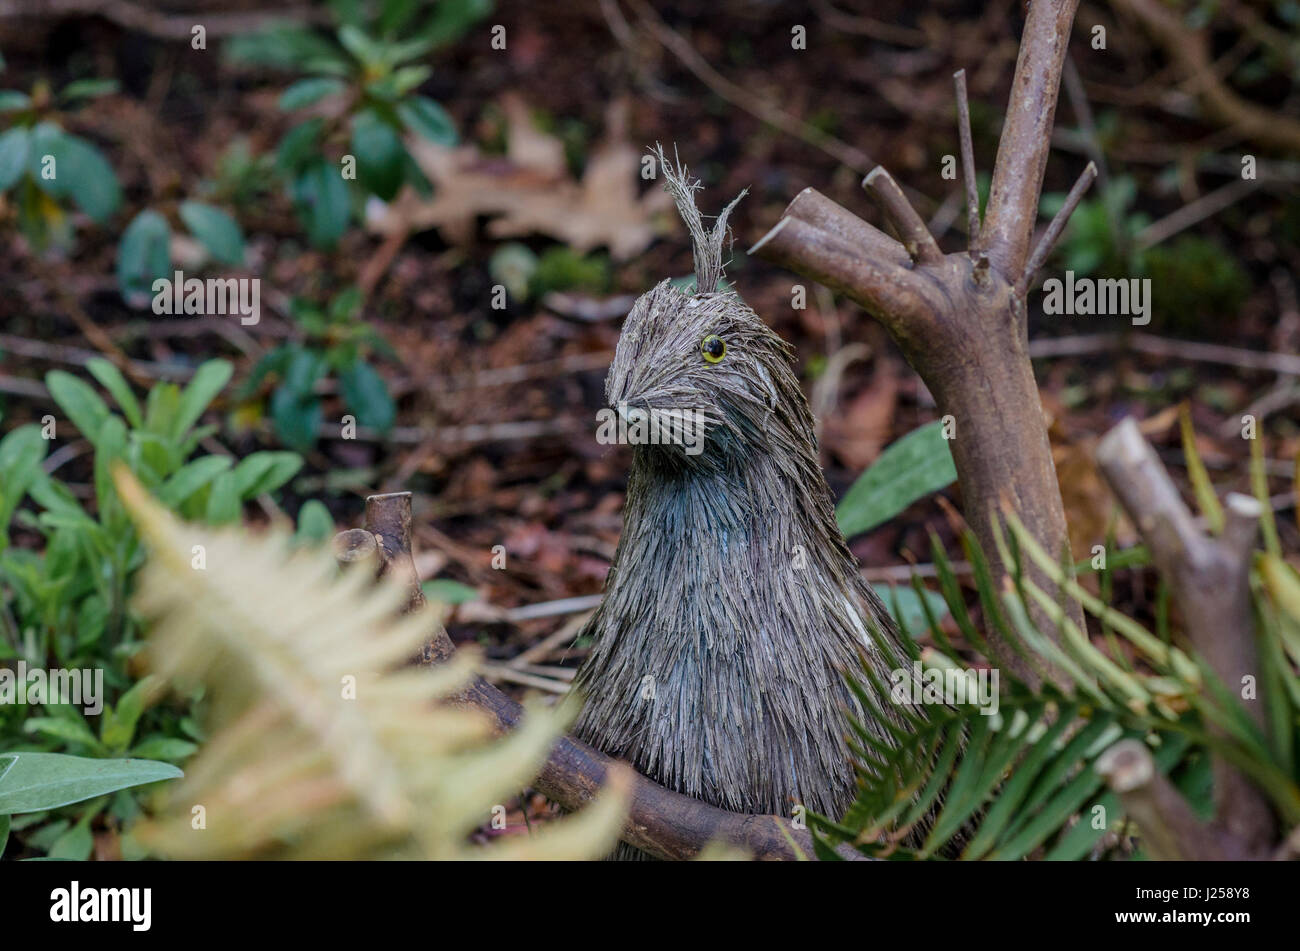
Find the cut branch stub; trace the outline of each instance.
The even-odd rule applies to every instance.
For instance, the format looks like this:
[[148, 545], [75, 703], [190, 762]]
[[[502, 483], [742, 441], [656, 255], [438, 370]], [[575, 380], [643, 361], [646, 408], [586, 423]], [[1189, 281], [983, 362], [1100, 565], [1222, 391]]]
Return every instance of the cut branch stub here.
[[912, 261], [919, 264], [933, 264], [942, 260], [943, 254], [922, 219], [912, 206], [895, 180], [882, 166], [878, 166], [864, 178], [862, 185], [878, 204], [898, 236]]
[[1139, 840], [1147, 857], [1156, 860], [1222, 860], [1228, 857], [1216, 840], [1213, 830], [1196, 819], [1187, 802], [1167, 778], [1159, 772], [1149, 751], [1141, 741], [1129, 739], [1120, 741], [1106, 750], [1096, 761], [1095, 769], [1119, 796], [1128, 816], [1136, 825]]
[[[1244, 698], [1243, 683], [1254, 683], [1256, 692], [1246, 706], [1255, 723], [1264, 725], [1265, 711], [1256, 653], [1249, 573], [1261, 506], [1255, 499], [1233, 493], [1228, 496], [1223, 535], [1215, 538], [1202, 533], [1166, 470], [1132, 418], [1127, 418], [1104, 435], [1095, 452], [1100, 470], [1151, 551], [1152, 558], [1179, 606], [1190, 642], [1231, 694]], [[1213, 764], [1217, 821], [1228, 830], [1240, 858], [1260, 857], [1272, 846], [1274, 829], [1273, 813], [1259, 790], [1223, 756], [1215, 755]]]

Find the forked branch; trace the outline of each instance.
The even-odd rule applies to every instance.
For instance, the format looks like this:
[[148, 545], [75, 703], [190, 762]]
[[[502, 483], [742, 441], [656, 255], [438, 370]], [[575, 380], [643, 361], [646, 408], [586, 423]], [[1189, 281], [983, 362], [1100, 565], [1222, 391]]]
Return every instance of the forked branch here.
[[[750, 251], [846, 294], [884, 325], [935, 398], [940, 413], [956, 422], [956, 435], [951, 445], [968, 519], [986, 553], [996, 551], [990, 513], [1006, 495], [1036, 538], [1049, 552], [1062, 553], [1068, 545], [1062, 501], [1027, 344], [1026, 265], [1041, 266], [1093, 172], [1090, 168], [1030, 261], [1028, 247], [1036, 218], [1065, 52], [1077, 0], [1034, 0], [1029, 10], [1001, 139], [987, 214], [981, 223], [964, 71], [954, 74], [970, 253], [944, 255], [892, 177], [879, 168], [864, 181], [901, 243], [809, 188], [798, 195], [772, 230]], [[1056, 631], [1056, 625], [1035, 607], [1030, 617], [1044, 631]], [[1078, 605], [1068, 602], [1067, 609], [1080, 627], [1084, 621]], [[1028, 667], [1017, 671], [1033, 682]]]

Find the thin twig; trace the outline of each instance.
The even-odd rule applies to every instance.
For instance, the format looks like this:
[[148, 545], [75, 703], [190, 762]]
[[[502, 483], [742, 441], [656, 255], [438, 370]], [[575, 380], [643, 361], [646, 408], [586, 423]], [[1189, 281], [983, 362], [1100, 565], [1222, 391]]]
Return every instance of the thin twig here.
[[586, 610], [569, 619], [554, 632], [528, 648], [507, 662], [509, 666], [520, 667], [547, 659], [556, 648], [571, 644], [592, 614]]
[[965, 68], [954, 73], [954, 79], [958, 116], [960, 147], [967, 208], [968, 226], [968, 242], [971, 247], [978, 240], [980, 225], [979, 204], [976, 169], [974, 156]]
[[1168, 339], [1156, 335], [1143, 333], [1108, 333], [1036, 339], [1030, 343], [1029, 354], [1033, 359], [1072, 356], [1116, 350], [1134, 351], [1150, 355], [1233, 366], [1244, 369], [1300, 376], [1300, 355], [1293, 354], [1255, 351], [1221, 345]]
[[482, 676], [489, 681], [506, 681], [543, 690], [561, 695], [567, 694], [571, 688], [568, 683], [551, 678], [538, 676], [505, 665], [483, 665], [481, 669]]
[[870, 156], [853, 146], [793, 116], [724, 77], [683, 37], [675, 31], [643, 0], [632, 0], [631, 5], [656, 39], [679, 59], [685, 67], [721, 98], [738, 106], [756, 117], [822, 151], [856, 171], [863, 172], [874, 164]]
[[1248, 180], [1238, 179], [1208, 193], [1149, 225], [1136, 235], [1135, 243], [1138, 250], [1145, 250], [1159, 244], [1189, 227], [1224, 210], [1261, 186], [1263, 182], [1258, 179]]
[[1097, 170], [1096, 164], [1090, 161], [1068, 194], [1063, 205], [1053, 218], [1028, 260], [1024, 272], [1016, 285], [1017, 294], [1023, 297], [1028, 290], [1036, 273], [1046, 260], [1084, 194], [1096, 178]]
[[1030, 238], [1035, 222], [1050, 145], [1062, 67], [1078, 0], [1037, 0], [1029, 5], [1009, 101], [993, 172], [993, 176], [979, 241], [974, 250], [987, 252], [995, 268], [1010, 281], [1024, 272]]

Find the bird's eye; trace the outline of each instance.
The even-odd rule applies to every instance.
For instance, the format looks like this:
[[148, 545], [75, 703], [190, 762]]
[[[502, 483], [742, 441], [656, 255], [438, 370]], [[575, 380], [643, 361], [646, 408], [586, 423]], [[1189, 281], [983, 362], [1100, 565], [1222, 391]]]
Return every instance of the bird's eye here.
[[720, 362], [726, 354], [726, 343], [719, 335], [709, 335], [701, 341], [701, 351], [705, 360], [715, 364]]

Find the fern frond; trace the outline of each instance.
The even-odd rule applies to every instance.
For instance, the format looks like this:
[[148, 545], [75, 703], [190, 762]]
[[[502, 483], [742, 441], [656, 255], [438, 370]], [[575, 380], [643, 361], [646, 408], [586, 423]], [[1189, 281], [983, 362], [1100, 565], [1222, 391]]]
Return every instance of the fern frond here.
[[439, 619], [431, 609], [401, 615], [407, 592], [395, 581], [375, 582], [360, 571], [341, 571], [328, 551], [292, 547], [284, 534], [251, 535], [241, 529], [213, 529], [183, 524], [154, 502], [124, 469], [116, 473], [117, 488], [150, 551], [134, 606], [154, 624], [147, 657], [154, 670], [175, 683], [203, 683], [213, 700], [215, 729], [172, 795], [168, 812], [137, 829], [138, 838], [163, 854], [181, 858], [424, 858], [577, 856], [598, 857], [616, 842], [627, 800], [623, 793], [607, 793], [591, 808], [548, 829], [545, 838], [512, 843], [508, 850], [470, 848], [465, 834], [489, 820], [492, 808], [533, 779], [572, 712], [532, 710], [519, 729], [497, 740], [485, 715], [445, 703], [474, 676], [475, 658], [464, 651], [442, 668], [408, 666]]
[[[896, 859], [954, 858], [1076, 860], [1095, 853], [1107, 832], [1128, 828], [1122, 804], [1094, 768], [1097, 759], [1119, 740], [1135, 739], [1149, 746], [1156, 768], [1169, 777], [1203, 816], [1212, 812], [1209, 754], [1228, 760], [1259, 784], [1285, 821], [1297, 822], [1300, 702], [1300, 574], [1274, 553], [1260, 554], [1254, 584], [1270, 715], [1266, 736], [1199, 657], [1169, 643], [1090, 593], [1039, 545], [1015, 514], [1009, 512], [994, 537], [1008, 574], [999, 592], [983, 552], [969, 533], [962, 538], [986, 624], [1020, 655], [1048, 660], [1065, 679], [1034, 690], [1003, 668], [999, 708], [994, 716], [972, 704], [927, 706], [928, 717], [891, 745], [855, 727], [859, 795], [840, 822], [816, 816], [811, 819], [820, 855], [845, 841], [873, 857]], [[965, 641], [988, 655], [938, 538], [933, 538], [935, 571], [949, 611]], [[1062, 605], [1070, 597], [1101, 621], [1106, 643], [1096, 645]], [[889, 693], [878, 681], [857, 692], [867, 716], [877, 716]], [[1056, 627], [1054, 640], [1030, 621], [1030, 603]], [[928, 648], [920, 653], [927, 666], [951, 667], [955, 662]], [[1020, 569], [1031, 564], [1057, 589], [1049, 592]], [[931, 639], [955, 658], [946, 634], [931, 624]], [[1134, 660], [1118, 655], [1115, 634], [1127, 642]]]

